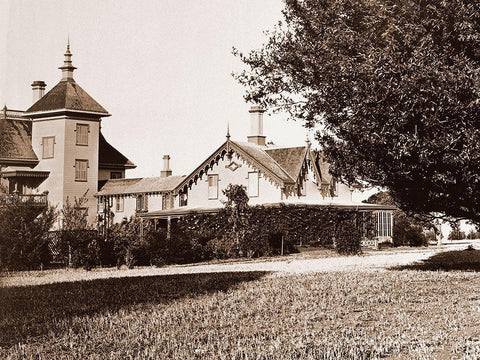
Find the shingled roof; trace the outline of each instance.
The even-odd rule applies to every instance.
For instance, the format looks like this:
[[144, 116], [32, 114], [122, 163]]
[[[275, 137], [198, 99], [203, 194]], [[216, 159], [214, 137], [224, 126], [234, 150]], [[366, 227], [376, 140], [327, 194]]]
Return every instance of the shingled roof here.
[[111, 145], [107, 142], [102, 133], [100, 131], [99, 144], [99, 168], [108, 168], [106, 169], [118, 168], [125, 169], [130, 168], [134, 168], [137, 166], [133, 163], [116, 149]]
[[305, 145], [300, 147], [278, 148], [269, 149], [265, 149], [265, 152], [273, 158], [289, 175], [294, 181], [297, 181], [299, 175], [308, 149]]
[[20, 118], [24, 113], [20, 111], [8, 110], [5, 107], [0, 114], [0, 163], [17, 164], [24, 164], [35, 165], [38, 163], [38, 159], [32, 147], [31, 143], [32, 125], [31, 121]]
[[73, 80], [62, 80], [54, 87], [27, 110], [25, 114], [30, 115], [34, 113], [46, 112], [58, 110], [68, 110], [72, 111], [92, 113], [103, 116], [109, 116], [108, 112], [72, 79]]
[[[252, 143], [244, 142], [231, 141], [235, 149], [235, 144], [238, 148], [239, 152], [243, 151], [244, 152], [260, 165], [262, 165], [272, 174], [279, 178], [283, 181], [289, 183], [295, 182], [294, 178], [266, 151], [266, 149]], [[302, 165], [303, 159], [300, 160], [300, 166]], [[291, 166], [292, 167], [296, 166], [293, 163]]]
[[97, 196], [128, 195], [131, 195], [145, 193], [161, 193], [173, 191], [184, 178], [184, 176], [171, 176], [163, 178], [156, 177], [129, 179], [118, 179], [108, 180], [96, 195]]

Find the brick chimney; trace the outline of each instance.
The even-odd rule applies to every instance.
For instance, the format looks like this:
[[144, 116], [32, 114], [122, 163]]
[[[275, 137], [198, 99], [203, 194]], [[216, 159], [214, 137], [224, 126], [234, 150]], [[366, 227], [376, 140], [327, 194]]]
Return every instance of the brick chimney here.
[[168, 155], [164, 155], [163, 158], [163, 169], [160, 174], [161, 179], [162, 178], [165, 178], [172, 175], [172, 171], [170, 168], [170, 156]]
[[32, 86], [33, 94], [33, 103], [36, 103], [44, 94], [46, 86], [45, 82], [41, 81], [35, 81], [30, 85]]
[[266, 111], [260, 106], [254, 105], [249, 109], [250, 117], [250, 133], [251, 133], [248, 137], [248, 142], [256, 144], [256, 145], [265, 146], [266, 142], [266, 136], [263, 135], [263, 113]]

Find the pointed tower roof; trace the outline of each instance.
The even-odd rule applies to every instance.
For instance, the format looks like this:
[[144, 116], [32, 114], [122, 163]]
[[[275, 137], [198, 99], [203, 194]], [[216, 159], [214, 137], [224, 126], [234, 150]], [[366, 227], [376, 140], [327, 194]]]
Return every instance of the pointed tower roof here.
[[96, 117], [103, 117], [110, 116], [107, 110], [96, 101], [84, 90], [77, 84], [73, 78], [73, 71], [77, 68], [73, 66], [71, 58], [72, 54], [70, 50], [70, 45], [68, 40], [63, 66], [59, 67], [62, 71], [62, 78], [60, 82], [42, 97], [27, 110], [25, 115], [32, 118], [48, 116], [60, 113], [79, 113]]

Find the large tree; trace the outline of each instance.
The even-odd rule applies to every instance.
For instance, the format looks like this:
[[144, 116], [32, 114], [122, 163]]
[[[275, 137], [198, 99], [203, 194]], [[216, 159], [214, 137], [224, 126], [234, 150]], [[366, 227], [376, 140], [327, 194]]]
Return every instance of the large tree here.
[[389, 189], [397, 204], [405, 209], [424, 214], [435, 212], [480, 222], [480, 28], [480, 2], [476, 0], [341, 0], [286, 0], [283, 21], [268, 33], [269, 39], [261, 49], [245, 54], [235, 51], [249, 68], [235, 76], [247, 89], [246, 100], [280, 111], [287, 111], [292, 118], [303, 121], [306, 127], [321, 126], [316, 137], [331, 165], [331, 172], [349, 184], [359, 180]]

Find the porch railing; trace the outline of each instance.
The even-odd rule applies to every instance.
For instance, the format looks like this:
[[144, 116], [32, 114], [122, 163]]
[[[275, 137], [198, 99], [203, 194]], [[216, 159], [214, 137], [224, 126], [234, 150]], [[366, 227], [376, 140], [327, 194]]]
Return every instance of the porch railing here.
[[25, 204], [32, 204], [38, 206], [44, 206], [48, 204], [47, 194], [9, 194], [5, 195], [0, 195], [0, 206], [14, 203], [15, 202], [19, 202]]

